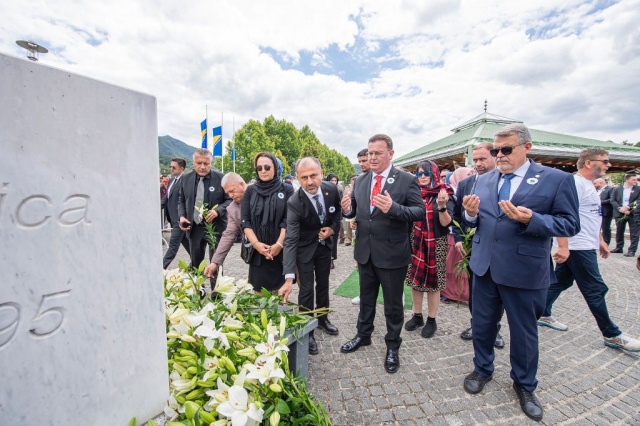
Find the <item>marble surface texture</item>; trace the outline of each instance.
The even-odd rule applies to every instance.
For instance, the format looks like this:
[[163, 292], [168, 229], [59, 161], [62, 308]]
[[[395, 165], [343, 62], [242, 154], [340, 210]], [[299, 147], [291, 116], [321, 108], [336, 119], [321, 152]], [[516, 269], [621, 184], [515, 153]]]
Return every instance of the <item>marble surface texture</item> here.
[[36, 63], [0, 54], [0, 425], [126, 425], [134, 415], [140, 422], [161, 413], [168, 394], [161, 266], [156, 98]]

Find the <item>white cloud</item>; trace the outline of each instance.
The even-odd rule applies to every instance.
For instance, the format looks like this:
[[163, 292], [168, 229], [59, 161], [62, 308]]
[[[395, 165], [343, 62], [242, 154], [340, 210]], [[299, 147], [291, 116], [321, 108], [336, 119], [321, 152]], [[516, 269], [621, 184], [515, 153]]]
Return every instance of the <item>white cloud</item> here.
[[[261, 2], [235, 1], [173, 3], [118, 0], [99, 2], [32, 2], [28, 9], [18, 2], [4, 2], [0, 25], [0, 51], [23, 57], [16, 39], [34, 39], [52, 50], [40, 62], [157, 96], [159, 134], [169, 134], [196, 146], [199, 140], [199, 125], [208, 104], [210, 122], [216, 124], [224, 111], [224, 139], [231, 137], [233, 116], [236, 129], [249, 119], [261, 119], [270, 114], [300, 126], [308, 124], [323, 142], [353, 158], [372, 133], [385, 132], [395, 138], [397, 156], [450, 134], [449, 130], [481, 112], [486, 97], [490, 112], [522, 120], [534, 128], [602, 139], [640, 141], [640, 28], [640, 0], [624, 0], [602, 11], [591, 12], [595, 3], [579, 0], [543, 0], [536, 2], [510, 2], [497, 0], [377, 1], [344, 2], [338, 0], [315, 3], [292, 1]], [[264, 49], [274, 50], [289, 69], [284, 69]], [[331, 55], [329, 47], [342, 53], [350, 62]], [[360, 72], [370, 76], [361, 80], [345, 78]], [[302, 63], [305, 54], [313, 63]]]

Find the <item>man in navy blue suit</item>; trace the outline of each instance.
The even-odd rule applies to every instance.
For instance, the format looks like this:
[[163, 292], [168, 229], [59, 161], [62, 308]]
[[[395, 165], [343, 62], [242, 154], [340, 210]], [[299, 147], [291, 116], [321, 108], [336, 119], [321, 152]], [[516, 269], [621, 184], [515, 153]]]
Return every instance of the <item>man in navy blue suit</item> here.
[[580, 231], [577, 193], [573, 176], [562, 171], [539, 165], [526, 158], [532, 147], [530, 132], [524, 124], [516, 123], [506, 126], [496, 133], [491, 154], [497, 158], [497, 169], [478, 177], [475, 193], [463, 198], [464, 216], [468, 226], [476, 227], [469, 266], [474, 273], [473, 298], [473, 317], [474, 371], [464, 379], [464, 389], [471, 394], [479, 393], [492, 378], [495, 354], [493, 347], [498, 330], [497, 324], [504, 308], [507, 314], [510, 331], [510, 346], [511, 378], [523, 412], [538, 422], [543, 418], [543, 407], [533, 393], [537, 387], [538, 343], [537, 319], [542, 315], [545, 306], [547, 290], [551, 282], [555, 280], [550, 255], [551, 238], [555, 236], [574, 236]]

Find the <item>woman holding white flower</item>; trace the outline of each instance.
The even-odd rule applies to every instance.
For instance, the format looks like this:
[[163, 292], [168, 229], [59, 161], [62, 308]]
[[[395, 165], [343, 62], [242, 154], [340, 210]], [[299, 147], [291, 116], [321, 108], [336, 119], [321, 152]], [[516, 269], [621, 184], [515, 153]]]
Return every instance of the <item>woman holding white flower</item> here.
[[243, 232], [251, 244], [254, 250], [249, 263], [249, 282], [253, 285], [255, 290], [259, 291], [264, 288], [270, 291], [276, 290], [281, 287], [284, 282], [283, 267], [283, 256], [282, 252], [286, 229], [286, 216], [287, 202], [293, 191], [292, 185], [284, 185], [280, 178], [280, 171], [276, 157], [267, 152], [259, 152], [254, 159], [254, 167], [257, 179], [255, 185], [248, 186], [241, 206], [241, 215]]

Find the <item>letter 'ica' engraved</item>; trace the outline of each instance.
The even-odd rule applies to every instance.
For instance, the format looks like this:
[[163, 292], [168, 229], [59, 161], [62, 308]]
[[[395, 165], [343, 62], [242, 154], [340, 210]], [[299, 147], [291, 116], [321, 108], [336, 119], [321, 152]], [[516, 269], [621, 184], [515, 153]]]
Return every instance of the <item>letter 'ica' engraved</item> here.
[[0, 351], [2, 351], [14, 338], [20, 322], [20, 315], [21, 307], [17, 303], [11, 302], [7, 302], [3, 303], [0, 303]]

